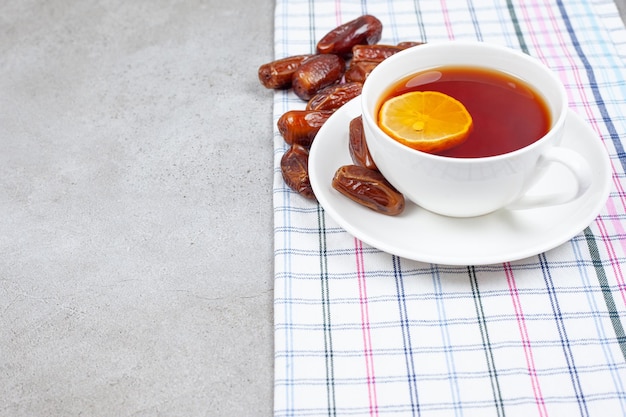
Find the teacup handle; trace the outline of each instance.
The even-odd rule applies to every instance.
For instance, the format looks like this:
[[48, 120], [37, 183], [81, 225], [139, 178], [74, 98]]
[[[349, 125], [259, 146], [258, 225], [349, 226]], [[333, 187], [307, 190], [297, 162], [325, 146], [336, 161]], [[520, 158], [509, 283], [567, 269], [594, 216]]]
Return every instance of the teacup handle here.
[[559, 163], [568, 169], [575, 179], [577, 183], [577, 189], [576, 193], [554, 193], [542, 195], [523, 195], [508, 205], [507, 208], [512, 210], [535, 208], [564, 204], [573, 201], [580, 197], [585, 193], [592, 183], [593, 176], [591, 168], [587, 160], [578, 153], [570, 149], [561, 147], [552, 147], [543, 152], [538, 164], [537, 175], [542, 172], [542, 168], [552, 163]]

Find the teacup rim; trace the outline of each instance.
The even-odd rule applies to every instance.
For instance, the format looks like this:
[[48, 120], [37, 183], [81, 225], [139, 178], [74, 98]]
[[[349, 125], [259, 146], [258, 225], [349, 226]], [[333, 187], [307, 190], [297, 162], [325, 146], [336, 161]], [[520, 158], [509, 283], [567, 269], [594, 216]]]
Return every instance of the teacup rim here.
[[[430, 42], [406, 49], [391, 56], [374, 68], [364, 83], [360, 100], [362, 117], [367, 118], [370, 126], [377, 131], [377, 135], [384, 138], [385, 142], [400, 147], [404, 150], [424, 157], [442, 161], [453, 161], [457, 163], [475, 163], [479, 161], [493, 161], [510, 158], [523, 153], [531, 152], [535, 148], [543, 145], [547, 138], [561, 131], [565, 123], [569, 108], [566, 90], [562, 82], [553, 70], [537, 58], [518, 50], [502, 45], [484, 41], [470, 40], [443, 40]], [[485, 47], [495, 50], [499, 50], [505, 53], [512, 54], [542, 68], [553, 80], [559, 92], [563, 106], [546, 134], [532, 143], [522, 148], [502, 154], [480, 157], [454, 157], [434, 154], [414, 149], [402, 144], [388, 136], [378, 125], [366, 108], [365, 97], [370, 88], [368, 82], [374, 74], [378, 73], [406, 55], [413, 54], [418, 50], [446, 47], [452, 46], [457, 47]], [[494, 69], [476, 62], [472, 67]], [[407, 75], [413, 72], [421, 71], [421, 69], [408, 71]], [[403, 77], [401, 76], [390, 82], [389, 85]], [[426, 70], [432, 67], [426, 67], [422, 70]]]

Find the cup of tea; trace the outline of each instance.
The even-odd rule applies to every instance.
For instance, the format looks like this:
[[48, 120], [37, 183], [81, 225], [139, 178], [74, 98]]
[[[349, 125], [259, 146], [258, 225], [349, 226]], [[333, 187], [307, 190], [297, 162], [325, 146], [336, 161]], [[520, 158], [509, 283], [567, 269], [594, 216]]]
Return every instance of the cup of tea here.
[[[584, 157], [570, 149], [560, 146], [568, 110], [566, 90], [556, 74], [535, 58], [509, 48], [482, 42], [448, 41], [430, 43], [407, 49], [388, 58], [374, 69], [364, 83], [361, 98], [361, 108], [366, 142], [376, 166], [389, 182], [415, 204], [438, 214], [455, 217], [468, 217], [484, 215], [503, 208], [524, 209], [567, 203], [581, 197], [592, 182], [592, 170]], [[416, 149], [397, 139], [382, 120], [384, 103], [414, 91], [435, 92], [462, 104], [471, 117], [471, 124], [462, 140], [442, 149]], [[528, 195], [528, 190], [538, 182], [551, 164], [560, 164], [566, 167], [576, 182], [576, 191], [565, 195], [558, 188], [542, 196]], [[433, 121], [427, 120], [412, 129], [427, 129]], [[445, 117], [442, 130], [447, 128]]]

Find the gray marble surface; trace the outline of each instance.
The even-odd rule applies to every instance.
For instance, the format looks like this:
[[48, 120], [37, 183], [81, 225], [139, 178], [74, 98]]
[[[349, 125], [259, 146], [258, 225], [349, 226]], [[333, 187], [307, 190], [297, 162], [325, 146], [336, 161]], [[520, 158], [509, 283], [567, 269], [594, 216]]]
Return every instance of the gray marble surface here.
[[273, 57], [273, 1], [199, 1], [25, 0], [0, 4], [0, 302], [0, 416], [269, 416], [272, 412], [273, 357], [272, 300], [273, 277], [271, 93], [258, 84], [256, 68]]
[[616, 5], [622, 18], [622, 20], [626, 21], [626, 0], [615, 0]]

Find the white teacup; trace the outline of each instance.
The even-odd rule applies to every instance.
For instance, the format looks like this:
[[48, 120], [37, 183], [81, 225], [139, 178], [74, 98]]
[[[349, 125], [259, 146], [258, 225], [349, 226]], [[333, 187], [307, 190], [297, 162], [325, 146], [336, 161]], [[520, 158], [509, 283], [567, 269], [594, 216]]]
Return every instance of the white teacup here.
[[[523, 53], [503, 47], [480, 42], [449, 41], [422, 45], [408, 49], [388, 58], [376, 67], [367, 78], [362, 91], [361, 101], [365, 137], [372, 157], [382, 174], [408, 199], [426, 209], [439, 214], [456, 217], [469, 217], [483, 215], [502, 208], [519, 209], [566, 203], [580, 197], [591, 184], [592, 173], [588, 163], [581, 155], [567, 148], [559, 147], [568, 111], [568, 106], [565, 88], [555, 74], [541, 62]], [[548, 132], [540, 139], [521, 149], [500, 155], [476, 158], [460, 158], [440, 156], [412, 149], [396, 141], [381, 130], [377, 123], [377, 113], [383, 97], [395, 83], [411, 74], [434, 68], [449, 66], [462, 66], [484, 68], [510, 74], [522, 80], [543, 96], [550, 113], [551, 125]], [[539, 180], [550, 163], [559, 163], [568, 168], [577, 183], [577, 192], [565, 196], [556, 189], [553, 194], [538, 197], [525, 195], [529, 188]]]

